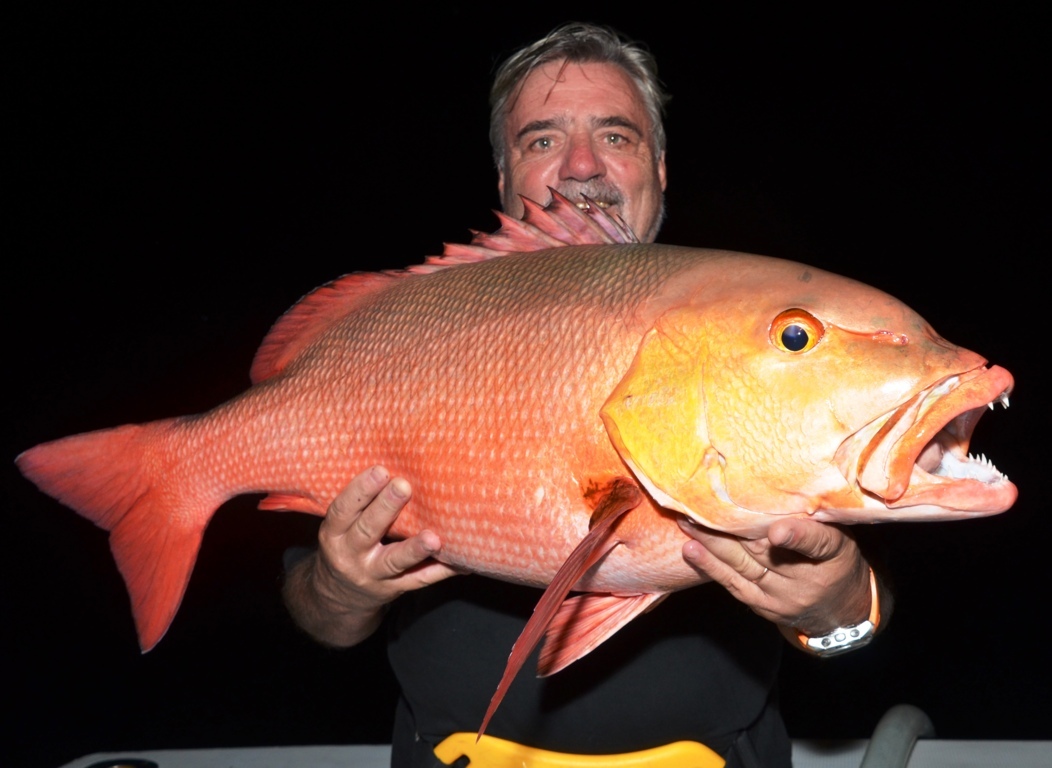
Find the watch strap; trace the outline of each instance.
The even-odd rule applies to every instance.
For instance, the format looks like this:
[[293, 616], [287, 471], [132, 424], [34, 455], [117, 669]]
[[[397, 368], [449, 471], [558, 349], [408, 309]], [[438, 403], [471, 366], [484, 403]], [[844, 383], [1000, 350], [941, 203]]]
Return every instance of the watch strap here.
[[830, 632], [819, 636], [812, 637], [798, 631], [795, 633], [797, 641], [804, 651], [822, 657], [833, 656], [863, 647], [874, 638], [880, 623], [880, 614], [879, 593], [876, 576], [871, 566], [869, 570], [871, 601], [869, 617], [859, 624], [836, 628]]

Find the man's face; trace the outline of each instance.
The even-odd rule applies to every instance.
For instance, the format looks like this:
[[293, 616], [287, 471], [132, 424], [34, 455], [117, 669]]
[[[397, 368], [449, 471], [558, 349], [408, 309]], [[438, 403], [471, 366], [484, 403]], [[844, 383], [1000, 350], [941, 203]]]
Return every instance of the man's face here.
[[504, 123], [505, 163], [498, 183], [504, 211], [519, 218], [524, 213], [519, 194], [543, 204], [549, 201], [548, 187], [552, 187], [576, 203], [583, 203], [583, 195], [599, 203], [613, 215], [622, 217], [641, 241], [654, 241], [660, 224], [666, 179], [664, 153], [657, 153], [652, 142], [652, 126], [637, 86], [619, 66], [603, 63], [566, 63], [561, 61], [545, 64], [529, 74]]

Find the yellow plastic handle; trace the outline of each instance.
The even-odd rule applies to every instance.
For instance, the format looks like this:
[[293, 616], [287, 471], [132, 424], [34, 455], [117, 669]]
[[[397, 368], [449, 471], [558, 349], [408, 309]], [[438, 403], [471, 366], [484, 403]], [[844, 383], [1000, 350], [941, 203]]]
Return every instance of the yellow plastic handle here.
[[464, 756], [468, 757], [472, 766], [491, 768], [722, 768], [726, 762], [708, 747], [694, 741], [680, 741], [650, 749], [630, 753], [599, 755], [580, 755], [554, 752], [528, 746], [486, 735], [477, 740], [474, 733], [460, 732], [451, 735], [435, 747], [435, 754], [443, 763], [450, 764]]

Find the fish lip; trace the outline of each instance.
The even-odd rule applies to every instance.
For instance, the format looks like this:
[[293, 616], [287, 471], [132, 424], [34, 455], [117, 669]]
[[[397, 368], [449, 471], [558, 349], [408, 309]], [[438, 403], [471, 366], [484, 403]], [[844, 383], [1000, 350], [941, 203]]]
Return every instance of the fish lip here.
[[896, 409], [881, 426], [859, 455], [856, 469], [859, 487], [866, 493], [880, 498], [887, 507], [897, 509], [925, 505], [958, 512], [962, 516], [997, 513], [1008, 509], [1015, 501], [1017, 489], [986, 457], [972, 457], [968, 452], [974, 429], [984, 412], [998, 402], [1006, 407], [1014, 382], [1010, 372], [993, 365], [945, 377]]

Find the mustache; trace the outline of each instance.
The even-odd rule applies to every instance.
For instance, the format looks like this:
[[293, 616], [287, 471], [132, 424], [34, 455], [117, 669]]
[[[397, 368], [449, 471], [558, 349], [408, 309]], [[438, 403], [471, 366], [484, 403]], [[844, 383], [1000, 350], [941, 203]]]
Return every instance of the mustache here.
[[584, 197], [613, 206], [621, 204], [622, 196], [618, 187], [604, 180], [594, 179], [585, 182], [567, 181], [559, 185], [557, 191], [564, 196], [573, 201], [581, 201]]

